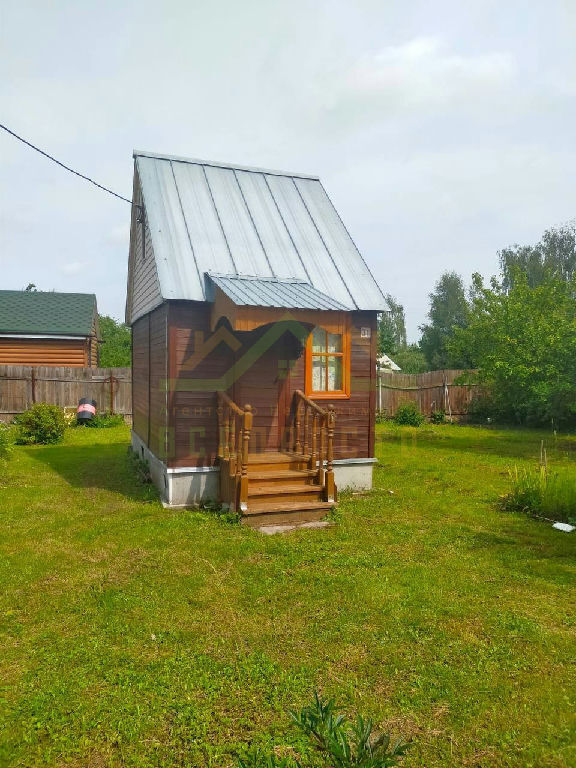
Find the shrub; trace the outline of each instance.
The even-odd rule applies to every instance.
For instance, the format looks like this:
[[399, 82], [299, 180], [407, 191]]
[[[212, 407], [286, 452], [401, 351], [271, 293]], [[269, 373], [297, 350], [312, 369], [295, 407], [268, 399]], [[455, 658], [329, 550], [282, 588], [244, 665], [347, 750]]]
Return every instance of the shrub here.
[[124, 417], [120, 414], [115, 414], [107, 412], [101, 412], [103, 413], [98, 413], [90, 420], [84, 422], [84, 426], [92, 428], [109, 428], [119, 426], [124, 424]]
[[8, 458], [12, 449], [14, 441], [14, 436], [12, 427], [10, 425], [0, 422], [0, 461]]
[[63, 409], [57, 406], [44, 403], [38, 403], [15, 418], [14, 422], [17, 426], [17, 437], [16, 442], [20, 444], [49, 444], [61, 442], [65, 431], [66, 423]]
[[422, 425], [425, 420], [424, 416], [414, 402], [409, 402], [399, 406], [393, 419], [394, 422], [399, 425], [409, 426], [413, 426], [417, 427]]
[[442, 409], [437, 410], [432, 410], [430, 418], [431, 423], [436, 424], [444, 424], [446, 421], [446, 412]]
[[501, 498], [501, 507], [507, 511], [518, 511], [532, 516], [554, 521], [567, 522], [576, 525], [576, 480], [569, 472], [550, 472], [546, 464], [542, 464], [537, 470], [515, 468], [510, 474], [512, 486], [510, 492]]

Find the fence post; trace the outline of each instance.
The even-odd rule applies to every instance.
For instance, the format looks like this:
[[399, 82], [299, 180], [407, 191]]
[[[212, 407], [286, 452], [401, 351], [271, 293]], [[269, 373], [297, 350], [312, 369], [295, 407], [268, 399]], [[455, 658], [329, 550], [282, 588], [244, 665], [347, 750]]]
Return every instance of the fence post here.
[[35, 368], [36, 367], [32, 366], [31, 371], [31, 393], [32, 404], [33, 406], [36, 402], [36, 375]]

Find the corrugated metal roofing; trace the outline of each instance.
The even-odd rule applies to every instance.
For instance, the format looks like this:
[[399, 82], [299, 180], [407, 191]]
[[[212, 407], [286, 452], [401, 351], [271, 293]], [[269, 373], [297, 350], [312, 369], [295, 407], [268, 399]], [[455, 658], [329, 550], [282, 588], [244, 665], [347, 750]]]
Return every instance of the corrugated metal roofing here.
[[346, 310], [347, 307], [313, 287], [310, 283], [296, 279], [259, 278], [247, 276], [209, 274], [209, 280], [218, 287], [237, 305], [288, 308], [297, 309]]
[[303, 281], [326, 297], [330, 296], [345, 309], [383, 310], [386, 306], [383, 295], [317, 177], [139, 152], [134, 154], [156, 261], [162, 297], [166, 299], [210, 300], [204, 276], [206, 272]]
[[15, 334], [36, 334], [78, 336], [91, 336], [96, 306], [96, 296], [92, 294], [66, 293], [31, 291], [0, 290], [0, 333]]

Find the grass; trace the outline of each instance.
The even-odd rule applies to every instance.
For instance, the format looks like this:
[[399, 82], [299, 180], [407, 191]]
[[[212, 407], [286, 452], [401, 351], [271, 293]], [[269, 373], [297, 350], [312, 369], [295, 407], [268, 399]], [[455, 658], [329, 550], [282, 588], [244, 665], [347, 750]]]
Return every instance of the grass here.
[[[576, 538], [519, 514], [500, 512], [495, 500], [509, 488], [508, 468], [537, 463], [542, 433], [446, 426], [411, 429], [384, 425], [378, 430], [376, 489], [370, 494], [343, 497], [334, 528], [267, 537], [198, 511], [165, 511], [151, 490], [132, 477], [126, 457], [127, 429], [68, 430], [63, 445], [17, 447], [10, 462], [0, 465], [0, 643], [0, 765], [4, 767], [144, 768], [235, 765], [234, 753], [244, 744], [278, 745], [283, 754], [299, 741], [285, 713], [310, 701], [313, 688], [334, 696], [349, 714], [359, 709], [383, 728], [416, 741], [403, 763], [406, 767], [565, 768], [576, 764]], [[576, 439], [545, 436], [549, 461], [576, 476]]]

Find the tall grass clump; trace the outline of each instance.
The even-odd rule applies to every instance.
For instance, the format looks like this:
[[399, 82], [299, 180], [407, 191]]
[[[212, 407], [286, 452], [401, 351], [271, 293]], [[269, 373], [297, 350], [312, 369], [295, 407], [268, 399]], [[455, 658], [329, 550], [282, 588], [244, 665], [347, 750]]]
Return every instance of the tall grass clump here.
[[535, 517], [549, 520], [576, 524], [576, 476], [568, 471], [556, 472], [551, 472], [545, 460], [537, 469], [520, 469], [516, 467], [510, 471], [511, 489], [502, 499], [501, 507], [507, 511], [518, 511]]
[[0, 422], [0, 461], [7, 459], [12, 451], [14, 440], [14, 430], [10, 425]]
[[419, 427], [424, 423], [425, 419], [424, 415], [420, 411], [414, 402], [407, 402], [398, 407], [393, 418], [394, 423], [399, 425]]

